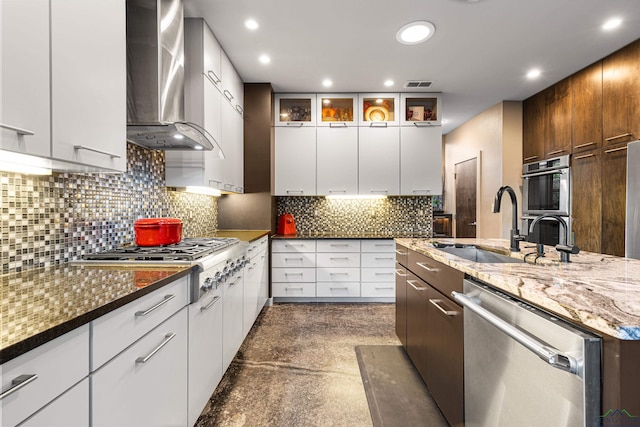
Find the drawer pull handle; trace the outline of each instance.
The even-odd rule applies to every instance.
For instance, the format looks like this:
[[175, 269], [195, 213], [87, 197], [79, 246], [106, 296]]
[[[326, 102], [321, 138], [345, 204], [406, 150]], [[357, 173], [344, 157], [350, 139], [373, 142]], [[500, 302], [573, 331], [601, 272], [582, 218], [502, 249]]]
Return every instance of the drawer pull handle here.
[[376, 128], [374, 127], [386, 128], [388, 127], [388, 123], [386, 122], [371, 122], [369, 127]]
[[589, 146], [593, 145], [596, 143], [594, 142], [589, 142], [587, 143], [582, 144], [572, 147], [575, 149], [583, 148]]
[[106, 155], [112, 158], [121, 158], [121, 156], [117, 154], [97, 149], [96, 149], [92, 147], [81, 145], [74, 145], [74, 149], [79, 150], [85, 150], [95, 152], [97, 153]]
[[378, 190], [370, 190], [370, 193], [379, 194], [387, 194], [388, 192], [389, 191], [385, 189], [382, 189]]
[[574, 160], [578, 160], [588, 158], [593, 157], [596, 155], [592, 153], [589, 154], [583, 155], [575, 157], [574, 156]]
[[375, 247], [393, 247], [393, 244], [374, 244]]
[[25, 375], [20, 375], [12, 380], [11, 387], [6, 390], [0, 394], [0, 400], [1, 400], [24, 387], [28, 384], [34, 381], [38, 378], [38, 374], [23, 374]]
[[167, 303], [172, 299], [175, 298], [175, 297], [174, 293], [170, 295], [165, 295], [164, 299], [158, 303], [146, 310], [142, 311], [137, 311], [135, 314], [136, 317], [143, 316], [145, 316], [149, 314], [159, 308], [163, 305]]
[[430, 272], [438, 272], [441, 270], [437, 268], [433, 268], [429, 266], [424, 263], [420, 262], [416, 262], [417, 265]]
[[433, 305], [440, 311], [447, 316], [455, 316], [459, 313], [456, 311], [450, 311], [443, 308], [438, 304], [442, 301], [438, 299], [429, 299], [429, 302]]
[[0, 128], [6, 129], [11, 131], [15, 131], [18, 135], [25, 135], [30, 136], [35, 135], [35, 132], [10, 125], [6, 124], [0, 123]]
[[339, 275], [349, 275], [349, 273], [347, 272], [332, 272], [328, 274], [332, 275], [330, 276]]
[[627, 148], [627, 146], [622, 146], [624, 147], [620, 147], [613, 149], [605, 150], [605, 153], [610, 153], [619, 151], [628, 149]]
[[248, 252], [251, 252], [256, 248], [252, 247], [248, 249]]
[[400, 270], [396, 269], [395, 271], [396, 275], [397, 275], [401, 277], [406, 277], [407, 275], [405, 271], [404, 270]]
[[285, 291], [289, 291], [290, 290], [294, 291], [297, 290], [302, 291], [303, 289], [303, 287], [285, 287]]
[[303, 273], [301, 272], [297, 273], [286, 273], [283, 275], [288, 276], [303, 276]]
[[406, 256], [407, 254], [407, 252], [404, 252], [400, 250], [396, 249], [395, 248], [395, 253], [402, 256]]
[[331, 287], [328, 289], [333, 290], [348, 290], [348, 287]]
[[552, 155], [561, 153], [565, 151], [564, 149], [562, 149], [553, 151], [547, 153], [547, 155]]
[[300, 195], [304, 194], [304, 190], [287, 190], [286, 193], [289, 194], [300, 194]]
[[304, 244], [293, 244], [287, 243], [289, 244], [285, 244], [286, 247], [304, 247]]
[[525, 161], [533, 160], [538, 158], [538, 156], [532, 156], [524, 158], [524, 162]]
[[220, 296], [216, 296], [211, 300], [213, 301], [209, 302], [206, 306], [201, 307], [201, 311], [203, 311], [207, 310], [211, 307], [217, 302], [219, 301], [221, 297]]
[[144, 357], [138, 357], [135, 362], [144, 364], [145, 363], [149, 360], [161, 349], [170, 341], [177, 335], [174, 333], [167, 333], [164, 340], [157, 347], [146, 356]]
[[605, 138], [605, 141], [610, 141], [621, 138], [631, 136], [633, 135], [630, 133], [625, 133], [623, 134], [622, 134], [614, 136], [607, 138]]
[[395, 273], [387, 272], [376, 272], [375, 274], [376, 276], [381, 275], [392, 275]]
[[417, 291], [423, 291], [427, 289], [427, 287], [419, 287], [415, 285], [416, 281], [412, 280], [407, 280], [407, 284], [408, 283]]
[[214, 84], [216, 84], [216, 85], [221, 82], [220, 78], [216, 75], [214, 71], [210, 70], [209, 70], [207, 74]]
[[344, 128], [348, 127], [347, 123], [343, 122], [341, 123], [329, 123], [329, 127], [332, 128]]
[[225, 89], [223, 92], [224, 96], [230, 101], [235, 98], [233, 96], [229, 91]]
[[229, 286], [233, 286], [237, 284], [242, 278], [244, 276], [240, 275], [238, 276], [237, 276], [235, 280], [229, 284]]
[[295, 258], [285, 258], [285, 261], [301, 261], [301, 262], [303, 261], [303, 257], [297, 257]]
[[375, 287], [376, 290], [392, 290], [395, 288], [391, 287]]
[[430, 194], [431, 192], [431, 190], [429, 189], [413, 189], [412, 192], [412, 194]]
[[286, 122], [286, 125], [289, 126], [294, 126], [301, 127], [305, 124], [302, 122]]
[[394, 258], [392, 257], [376, 257], [373, 259], [378, 260], [394, 260]]
[[335, 243], [337, 244], [330, 244], [331, 247], [348, 247], [351, 245], [343, 243], [341, 244], [339, 244]]
[[347, 257], [330, 257], [330, 260], [334, 261], [337, 260], [347, 260], [348, 262], [349, 258]]
[[329, 194], [345, 194], [348, 192], [345, 190], [328, 190]]

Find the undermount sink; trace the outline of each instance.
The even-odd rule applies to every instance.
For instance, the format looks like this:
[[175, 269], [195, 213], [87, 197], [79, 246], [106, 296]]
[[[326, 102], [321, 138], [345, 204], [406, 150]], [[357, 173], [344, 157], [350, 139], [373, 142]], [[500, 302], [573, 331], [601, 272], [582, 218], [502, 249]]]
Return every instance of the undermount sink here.
[[473, 246], [465, 246], [461, 247], [451, 246], [445, 247], [435, 247], [435, 249], [460, 257], [464, 259], [478, 263], [523, 263], [523, 260], [493, 252]]

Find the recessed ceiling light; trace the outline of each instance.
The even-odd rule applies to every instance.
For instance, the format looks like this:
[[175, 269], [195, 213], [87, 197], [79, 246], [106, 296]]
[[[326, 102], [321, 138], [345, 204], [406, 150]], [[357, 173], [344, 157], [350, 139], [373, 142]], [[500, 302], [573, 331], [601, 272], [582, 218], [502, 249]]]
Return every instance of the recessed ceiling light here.
[[411, 45], [421, 43], [432, 37], [435, 32], [435, 27], [431, 22], [425, 21], [417, 21], [405, 25], [397, 31], [396, 36], [397, 41], [403, 44]]
[[259, 25], [256, 20], [250, 18], [245, 21], [245, 27], [251, 30], [256, 30], [259, 26]]
[[271, 62], [271, 60], [269, 56], [265, 54], [264, 54], [259, 57], [259, 61], [263, 64], [267, 64]]
[[384, 81], [384, 85], [388, 87], [394, 85], [394, 81], [389, 79]]
[[324, 85], [322, 86], [328, 87], [332, 86], [333, 82], [329, 79], [324, 79], [322, 83]]
[[527, 78], [532, 79], [534, 79], [540, 76], [541, 75], [541, 71], [538, 69], [532, 69], [526, 74]]
[[623, 21], [619, 18], [613, 18], [608, 20], [603, 24], [602, 29], [606, 31], [612, 30], [620, 26], [622, 22]]

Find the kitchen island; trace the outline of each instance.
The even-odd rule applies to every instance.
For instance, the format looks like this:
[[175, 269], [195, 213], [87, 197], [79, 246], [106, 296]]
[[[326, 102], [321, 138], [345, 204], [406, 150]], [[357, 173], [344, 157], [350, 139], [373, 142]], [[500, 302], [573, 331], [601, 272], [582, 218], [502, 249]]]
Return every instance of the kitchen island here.
[[[602, 364], [602, 411], [610, 409], [625, 409], [633, 415], [640, 414], [640, 400], [638, 396], [640, 389], [640, 278], [640, 260], [629, 259], [587, 252], [571, 255], [571, 263], [560, 263], [558, 254], [553, 248], [545, 247], [545, 256], [533, 262], [536, 249], [533, 245], [521, 244], [522, 251], [514, 254], [509, 251], [509, 241], [500, 239], [421, 239], [401, 238], [396, 240], [397, 244], [460, 271], [467, 277], [472, 277], [592, 332], [601, 337], [603, 345]], [[434, 245], [471, 245], [521, 259], [527, 258], [528, 263], [477, 263], [440, 250]]]

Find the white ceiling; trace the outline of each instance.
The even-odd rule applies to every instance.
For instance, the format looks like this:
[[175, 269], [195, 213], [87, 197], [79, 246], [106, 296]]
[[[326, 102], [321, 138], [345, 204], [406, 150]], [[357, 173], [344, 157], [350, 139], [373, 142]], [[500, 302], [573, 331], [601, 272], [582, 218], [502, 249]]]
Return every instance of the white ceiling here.
[[[401, 91], [406, 80], [431, 80], [436, 83], [428, 90], [443, 93], [443, 116], [448, 122], [442, 127], [445, 134], [487, 108], [503, 100], [523, 100], [640, 37], [640, 0], [481, 0], [474, 2], [463, 0], [206, 0], [185, 0], [185, 15], [204, 18], [245, 82], [270, 82], [276, 92], [384, 92]], [[396, 31], [405, 23], [424, 19], [436, 25], [436, 34], [426, 43], [408, 46], [399, 44], [395, 38]], [[616, 16], [624, 19], [621, 28], [605, 33], [600, 27], [606, 19]], [[540, 68], [543, 75], [536, 81], [528, 81], [524, 75], [532, 67]], [[243, 24], [247, 18], [254, 18], [261, 26], [255, 31], [249, 31]], [[257, 58], [265, 52], [273, 59], [269, 65], [262, 65]], [[321, 85], [326, 77], [335, 82], [329, 90]], [[383, 86], [384, 79], [393, 79], [397, 84], [390, 88]]]

